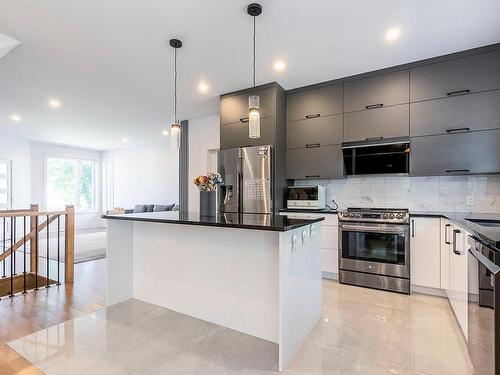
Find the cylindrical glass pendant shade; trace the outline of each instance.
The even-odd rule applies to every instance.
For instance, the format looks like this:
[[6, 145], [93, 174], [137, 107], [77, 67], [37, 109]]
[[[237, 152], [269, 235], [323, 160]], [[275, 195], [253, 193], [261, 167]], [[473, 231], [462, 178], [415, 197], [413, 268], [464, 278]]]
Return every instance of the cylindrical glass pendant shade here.
[[180, 124], [176, 123], [173, 123], [171, 126], [171, 130], [170, 134], [171, 140], [171, 147], [174, 148], [179, 149], [180, 147], [180, 141], [181, 129]]
[[258, 95], [249, 96], [249, 138], [260, 138], [260, 99]]

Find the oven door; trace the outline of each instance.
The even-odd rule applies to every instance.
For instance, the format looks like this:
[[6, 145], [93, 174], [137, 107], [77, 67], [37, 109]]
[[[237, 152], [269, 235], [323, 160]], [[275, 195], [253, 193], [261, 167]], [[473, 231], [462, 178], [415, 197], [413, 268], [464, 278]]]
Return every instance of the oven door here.
[[410, 273], [409, 266], [409, 225], [385, 224], [340, 223], [339, 227], [340, 235], [339, 241], [340, 249], [340, 269], [398, 277], [409, 278]]

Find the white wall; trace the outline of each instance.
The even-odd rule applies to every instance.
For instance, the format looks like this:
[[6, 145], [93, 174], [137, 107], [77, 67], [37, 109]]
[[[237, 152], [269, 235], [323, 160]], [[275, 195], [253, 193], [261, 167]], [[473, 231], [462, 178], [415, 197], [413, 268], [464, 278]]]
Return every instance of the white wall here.
[[33, 203], [39, 203], [42, 210], [46, 210], [46, 158], [49, 156], [55, 156], [93, 160], [97, 161], [96, 170], [96, 210], [88, 213], [76, 213], [75, 218], [75, 224], [77, 228], [84, 228], [102, 226], [104, 221], [101, 218], [101, 166], [102, 152], [90, 150], [43, 143], [31, 142], [31, 199]]
[[4, 159], [11, 160], [12, 164], [12, 208], [14, 209], [29, 208], [31, 203], [36, 203], [30, 198], [31, 190], [31, 177], [30, 173], [31, 169], [30, 146], [31, 142], [25, 139], [3, 133], [0, 133], [0, 158]]
[[178, 150], [171, 149], [169, 143], [163, 142], [157, 144], [139, 147], [103, 152], [103, 159], [113, 159], [114, 175], [114, 207], [133, 208], [137, 204], [178, 204], [179, 198], [179, 154]]
[[189, 211], [199, 211], [199, 195], [198, 188], [192, 182], [196, 176], [210, 172], [217, 172], [215, 171], [207, 171], [208, 150], [213, 149], [218, 149], [220, 144], [220, 133], [219, 131], [220, 125], [219, 114], [201, 117], [189, 120], [189, 199]]
[[335, 199], [340, 208], [355, 207], [371, 207], [408, 208], [415, 211], [450, 212], [500, 213], [500, 175], [492, 175], [490, 176], [454, 176], [432, 177], [358, 177], [325, 181], [296, 181], [295, 185], [303, 185], [318, 184], [326, 187], [326, 195], [328, 200]]

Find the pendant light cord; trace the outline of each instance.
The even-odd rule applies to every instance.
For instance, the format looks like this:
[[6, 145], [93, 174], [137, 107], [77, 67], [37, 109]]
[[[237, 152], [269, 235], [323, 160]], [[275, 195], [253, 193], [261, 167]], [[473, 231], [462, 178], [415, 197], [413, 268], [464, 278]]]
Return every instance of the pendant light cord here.
[[177, 125], [177, 48], [174, 48], [174, 121]]
[[256, 85], [256, 18], [257, 17], [253, 16], [253, 85], [254, 89]]

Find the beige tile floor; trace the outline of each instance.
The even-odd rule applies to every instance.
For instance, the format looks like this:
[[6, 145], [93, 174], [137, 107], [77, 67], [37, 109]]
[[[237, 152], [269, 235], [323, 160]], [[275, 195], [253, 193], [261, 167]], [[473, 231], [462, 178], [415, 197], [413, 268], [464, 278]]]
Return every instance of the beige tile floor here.
[[[132, 300], [95, 313], [74, 319], [10, 342], [8, 345], [47, 374], [271, 374], [276, 373], [277, 348], [275, 344], [136, 300]], [[465, 345], [447, 299], [416, 294], [409, 296], [342, 285], [332, 281], [324, 281], [323, 316], [283, 374], [473, 374]]]

